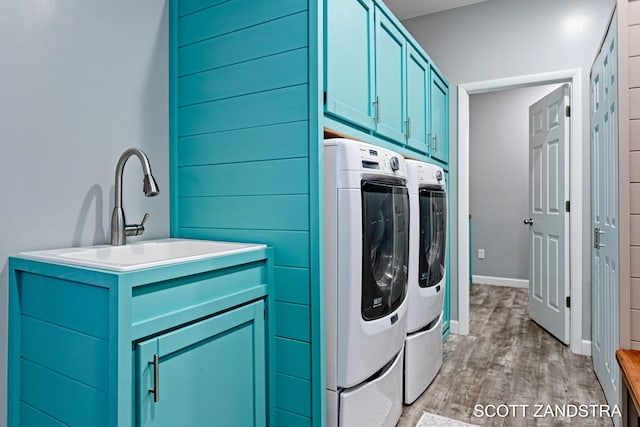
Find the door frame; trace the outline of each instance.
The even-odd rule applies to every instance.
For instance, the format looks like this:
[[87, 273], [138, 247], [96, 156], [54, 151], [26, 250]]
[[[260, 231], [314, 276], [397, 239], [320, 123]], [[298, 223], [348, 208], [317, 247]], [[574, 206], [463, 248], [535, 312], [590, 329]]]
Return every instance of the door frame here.
[[571, 120], [569, 172], [571, 209], [569, 215], [569, 245], [565, 245], [570, 255], [570, 294], [572, 302], [570, 310], [570, 348], [573, 353], [587, 355], [591, 354], [591, 341], [582, 339], [582, 288], [583, 276], [582, 271], [584, 255], [582, 230], [583, 220], [583, 154], [582, 139], [583, 103], [582, 68], [564, 70], [469, 83], [458, 84], [458, 216], [457, 221], [458, 243], [458, 322], [452, 322], [451, 331], [466, 336], [469, 332], [469, 264], [470, 260], [469, 221], [469, 95], [543, 84], [570, 83]]

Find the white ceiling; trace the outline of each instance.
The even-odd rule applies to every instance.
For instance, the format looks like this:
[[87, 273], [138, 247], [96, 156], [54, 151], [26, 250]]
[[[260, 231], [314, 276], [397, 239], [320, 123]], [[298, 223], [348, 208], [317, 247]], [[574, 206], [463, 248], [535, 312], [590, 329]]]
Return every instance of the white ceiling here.
[[415, 17], [434, 13], [446, 10], [461, 7], [488, 0], [384, 0], [384, 3], [388, 6], [398, 19], [403, 20]]

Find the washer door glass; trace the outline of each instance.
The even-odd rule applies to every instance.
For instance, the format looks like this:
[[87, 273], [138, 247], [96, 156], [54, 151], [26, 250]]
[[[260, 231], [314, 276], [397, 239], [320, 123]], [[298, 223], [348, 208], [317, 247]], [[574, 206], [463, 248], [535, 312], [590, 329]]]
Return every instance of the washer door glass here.
[[445, 273], [446, 235], [446, 196], [444, 191], [440, 189], [435, 189], [421, 188], [419, 192], [420, 222], [420, 242], [419, 265], [419, 286], [424, 288], [434, 286], [441, 282]]
[[364, 320], [374, 320], [385, 316], [397, 309], [405, 299], [407, 283], [408, 239], [409, 228], [408, 205], [409, 199], [407, 189], [404, 185], [374, 181], [362, 181], [363, 231], [362, 290], [361, 312]]

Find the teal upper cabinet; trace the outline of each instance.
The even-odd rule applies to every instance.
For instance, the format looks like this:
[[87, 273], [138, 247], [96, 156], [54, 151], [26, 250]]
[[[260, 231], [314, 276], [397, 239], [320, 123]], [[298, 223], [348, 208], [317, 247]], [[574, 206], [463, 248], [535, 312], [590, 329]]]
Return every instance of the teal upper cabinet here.
[[380, 134], [398, 142], [404, 142], [405, 136], [404, 132], [405, 124], [405, 39], [400, 31], [381, 9], [376, 6], [375, 11], [375, 81], [376, 93], [374, 104], [375, 131]]
[[348, 135], [396, 150], [405, 155], [435, 162], [446, 167], [448, 163], [448, 86], [427, 55], [380, 0], [325, 0], [325, 80], [325, 127], [342, 135]]
[[409, 147], [424, 154], [427, 153], [428, 143], [428, 121], [430, 76], [428, 63], [423, 57], [411, 44], [407, 44], [407, 103], [406, 134]]
[[448, 161], [449, 152], [448, 129], [449, 95], [448, 86], [442, 77], [432, 67], [431, 72], [431, 132], [430, 153], [432, 158], [446, 164]]
[[373, 38], [374, 13], [372, 0], [328, 0], [326, 4], [328, 17], [327, 22], [326, 53], [325, 58], [326, 66], [325, 79], [326, 101], [325, 110], [357, 125], [367, 128], [372, 126], [373, 91], [372, 78], [372, 67], [373, 61], [370, 55]]

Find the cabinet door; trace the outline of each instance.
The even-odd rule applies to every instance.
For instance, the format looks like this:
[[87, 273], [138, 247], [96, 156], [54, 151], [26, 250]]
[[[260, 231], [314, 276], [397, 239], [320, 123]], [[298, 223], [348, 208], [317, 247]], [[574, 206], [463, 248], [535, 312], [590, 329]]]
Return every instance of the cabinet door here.
[[258, 301], [137, 344], [136, 349], [136, 408], [137, 426], [190, 426], [211, 425], [266, 426], [265, 341], [263, 301]]
[[343, 119], [369, 129], [372, 125], [372, 61], [370, 54], [372, 45], [373, 11], [372, 0], [327, 0], [326, 5], [326, 16], [325, 78], [326, 100], [325, 111], [333, 114]]
[[421, 153], [426, 153], [428, 145], [428, 127], [427, 114], [429, 106], [429, 68], [427, 63], [417, 50], [411, 45], [407, 43], [407, 88], [406, 92], [407, 100], [407, 114], [405, 131], [407, 136], [407, 142], [410, 147]]
[[448, 128], [448, 115], [449, 111], [448, 96], [448, 87], [442, 78], [432, 68], [431, 73], [431, 86], [430, 90], [431, 96], [431, 138], [430, 151], [431, 157], [447, 165], [449, 153]]
[[380, 9], [376, 7], [375, 20], [375, 91], [376, 95], [374, 116], [376, 120], [376, 132], [392, 139], [402, 144], [405, 142], [404, 128], [405, 114], [405, 101], [404, 97], [405, 85], [405, 39], [400, 31]]

